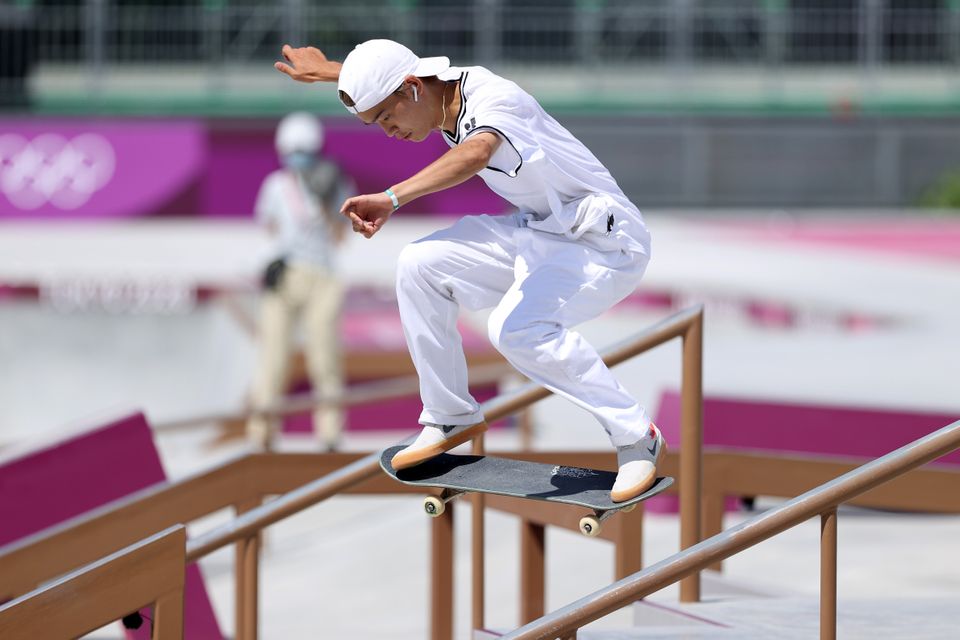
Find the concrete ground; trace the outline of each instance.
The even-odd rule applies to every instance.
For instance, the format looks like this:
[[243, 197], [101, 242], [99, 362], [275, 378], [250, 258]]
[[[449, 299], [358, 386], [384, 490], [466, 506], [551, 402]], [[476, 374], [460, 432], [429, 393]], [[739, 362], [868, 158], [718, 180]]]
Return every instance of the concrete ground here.
[[[429, 559], [427, 543], [429, 522], [417, 497], [334, 498], [270, 529], [261, 567], [261, 629], [263, 638], [424, 638], [428, 636]], [[960, 536], [960, 517], [883, 513], [849, 508], [840, 511], [838, 584], [841, 637], [911, 638], [950, 638], [960, 622], [960, 608], [942, 606], [960, 598], [960, 554], [955, 549]], [[815, 518], [726, 561], [724, 577], [763, 596], [729, 600], [720, 611], [705, 605], [696, 615], [729, 624], [733, 629], [761, 630], [754, 637], [771, 637], [772, 629], [794, 629], [789, 638], [814, 637], [818, 618], [816, 604], [819, 591], [819, 522]], [[557, 609], [613, 582], [613, 545], [566, 531], [548, 529], [546, 539], [547, 610]], [[486, 521], [486, 629], [513, 629], [519, 621], [519, 527], [516, 518], [490, 511]], [[455, 507], [456, 581], [456, 638], [470, 638], [470, 509], [466, 504]], [[214, 553], [200, 563], [223, 629], [230, 632], [233, 613], [233, 551]], [[649, 514], [645, 523], [644, 564], [652, 564], [678, 551], [679, 525], [677, 516]], [[631, 629], [638, 615], [629, 607], [587, 627], [590, 631]], [[919, 609], [934, 617], [919, 627], [930, 633], [904, 636], [903, 618]], [[679, 592], [673, 586], [651, 597], [650, 601], [675, 608]], [[375, 448], [375, 437], [351, 440], [350, 447]], [[721, 586], [705, 590], [708, 603], [730, 589]], [[752, 514], [728, 514], [724, 525], [733, 526]], [[224, 518], [213, 518], [194, 527], [202, 531]], [[888, 607], [891, 601], [899, 602], [899, 617]], [[769, 508], [777, 503], [762, 500], [758, 508]]]
[[[752, 216], [739, 225], [718, 224], [705, 217], [665, 211], [648, 216], [654, 236], [654, 257], [643, 287], [668, 294], [678, 308], [688, 302], [706, 301], [704, 391], [713, 395], [960, 413], [956, 384], [960, 371], [960, 251], [903, 251], [885, 246], [799, 241], [795, 232], [805, 218], [782, 214]], [[0, 440], [17, 440], [119, 402], [144, 408], [153, 421], [236, 406], [244, 391], [253, 350], [217, 310], [198, 324], [174, 320], [176, 350], [150, 342], [133, 347], [116, 336], [144, 339], [159, 328], [125, 316], [38, 316], [35, 308], [16, 303], [0, 305], [3, 326], [22, 332], [46, 326], [48, 343], [30, 354], [19, 340], [0, 340], [0, 360], [22, 375], [0, 375]], [[427, 633], [427, 521], [413, 497], [352, 497], [332, 499], [270, 529], [262, 564], [261, 629], [263, 638], [424, 638]], [[890, 598], [934, 605], [944, 629], [956, 630], [960, 608], [945, 609], [939, 603], [960, 598], [960, 517], [897, 514], [845, 509], [839, 517], [840, 616], [848, 599], [853, 621], [890, 614]], [[265, 249], [262, 237], [243, 226], [202, 231], [211, 242], [184, 248], [174, 240], [183, 229], [149, 227], [76, 231], [94, 244], [75, 257], [24, 249], [25, 243], [50, 238], [53, 247], [70, 246], [70, 229], [43, 231], [21, 226], [0, 235], [0, 277], [36, 274], [38, 265], [49, 270], [110, 269], [110, 248], [139, 241], [143, 251], [129, 250], [122, 260], [127, 273], [162, 268], [168, 239], [182, 271], [225, 280], [250, 277]], [[818, 521], [810, 521], [729, 560], [725, 575], [758, 591], [811, 601], [818, 589]], [[608, 544], [563, 531], [547, 531], [547, 609], [555, 609], [612, 582], [613, 548]], [[491, 512], [487, 522], [487, 628], [504, 630], [518, 623], [518, 529], [515, 519]], [[399, 247], [438, 223], [398, 217], [374, 240], [351, 239], [340, 258], [345, 279], [354, 284], [390, 284]], [[536, 406], [536, 449], [605, 449], [606, 437], [587, 415], [559, 399]], [[670, 343], [618, 368], [622, 380], [652, 412], [662, 389], [678, 386], [680, 345]], [[238, 452], [209, 446], [212, 429], [160, 436], [158, 442], [168, 474], [176, 479]], [[599, 347], [656, 321], [670, 311], [641, 304], [622, 306], [580, 328]], [[221, 551], [200, 562], [223, 630], [233, 633], [232, 551]], [[457, 512], [457, 638], [469, 638], [469, 509]], [[644, 556], [649, 564], [678, 550], [678, 521], [671, 515], [648, 516]], [[129, 368], [131, 349], [156, 367], [137, 382], [123, 381], [121, 396], [78, 376], [86, 366], [87, 380], [120, 380]], [[402, 431], [349, 433], [346, 448], [372, 451], [399, 438]], [[200, 354], [186, 393], [168, 382], [190, 353]], [[598, 629], [621, 629], [633, 625], [635, 612], [627, 609], [595, 624]], [[49, 401], [39, 408], [21, 394], [43, 381]], [[815, 615], [802, 606], [792, 611], [765, 608], [775, 630], [782, 615]], [[786, 309], [791, 320], [770, 322], [756, 304]], [[493, 435], [490, 449], [517, 447], [515, 434]], [[63, 380], [41, 376], [64, 363], [79, 374]], [[190, 526], [194, 533], [226, 521], [225, 513]], [[907, 637], [892, 626], [869, 633], [874, 637]], [[650, 600], [675, 603], [675, 589], [667, 589]], [[749, 515], [729, 514], [727, 526]], [[864, 637], [855, 625], [845, 637]], [[285, 447], [304, 447], [310, 444], [292, 440]], [[483, 313], [468, 318], [482, 327]]]

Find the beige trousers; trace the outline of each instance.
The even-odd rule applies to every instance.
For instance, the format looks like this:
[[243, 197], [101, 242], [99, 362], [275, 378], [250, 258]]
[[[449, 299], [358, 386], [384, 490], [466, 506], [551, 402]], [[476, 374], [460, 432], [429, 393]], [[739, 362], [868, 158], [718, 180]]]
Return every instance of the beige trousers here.
[[[255, 407], [262, 408], [277, 400], [287, 389], [293, 338], [297, 325], [302, 322], [308, 373], [315, 393], [338, 396], [343, 390], [340, 342], [338, 338], [338, 320], [343, 298], [343, 286], [335, 275], [327, 270], [308, 265], [292, 263], [287, 266], [277, 290], [264, 292], [261, 309], [259, 365], [254, 377], [253, 402]], [[328, 446], [335, 446], [340, 438], [344, 423], [343, 410], [336, 406], [326, 406], [316, 410], [312, 416], [315, 435]], [[277, 428], [278, 420], [254, 417], [247, 424], [248, 437], [260, 446], [266, 446]]]

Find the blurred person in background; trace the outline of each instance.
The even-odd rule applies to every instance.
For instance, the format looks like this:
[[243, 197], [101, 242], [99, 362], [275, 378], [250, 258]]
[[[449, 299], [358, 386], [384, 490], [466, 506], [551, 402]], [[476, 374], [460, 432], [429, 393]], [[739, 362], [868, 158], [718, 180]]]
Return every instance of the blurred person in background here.
[[[302, 327], [308, 373], [314, 392], [329, 396], [339, 395], [343, 388], [342, 364], [338, 336], [338, 322], [343, 296], [343, 286], [335, 271], [334, 249], [343, 240], [347, 226], [338, 210], [341, 202], [355, 193], [353, 182], [335, 163], [321, 156], [324, 134], [321, 123], [309, 113], [298, 112], [286, 116], [277, 127], [275, 145], [282, 167], [268, 175], [261, 186], [255, 205], [255, 218], [268, 229], [277, 244], [276, 258], [265, 268], [259, 335], [259, 365], [254, 376], [253, 399], [255, 408], [261, 409], [280, 398], [287, 389], [293, 340], [297, 329]], [[335, 450], [339, 445], [344, 424], [344, 415], [340, 406], [322, 405], [312, 414], [315, 435], [328, 450]], [[277, 419], [253, 416], [247, 424], [248, 437], [255, 446], [267, 448], [277, 426]]]

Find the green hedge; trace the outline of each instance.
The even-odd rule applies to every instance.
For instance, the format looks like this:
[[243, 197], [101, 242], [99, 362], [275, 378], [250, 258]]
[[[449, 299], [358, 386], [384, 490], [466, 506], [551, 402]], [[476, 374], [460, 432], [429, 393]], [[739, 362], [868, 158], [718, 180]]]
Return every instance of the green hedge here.
[[941, 210], [950, 211], [960, 214], [960, 168], [946, 172], [923, 196], [921, 202], [922, 206]]

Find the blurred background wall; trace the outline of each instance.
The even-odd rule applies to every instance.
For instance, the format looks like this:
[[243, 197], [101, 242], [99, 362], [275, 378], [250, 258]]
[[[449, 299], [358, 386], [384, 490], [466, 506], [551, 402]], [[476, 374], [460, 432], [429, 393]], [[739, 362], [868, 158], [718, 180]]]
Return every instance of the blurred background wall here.
[[[269, 136], [279, 114], [304, 108], [336, 120], [348, 117], [331, 91], [290, 85], [270, 67], [283, 43], [320, 45], [333, 59], [341, 59], [355, 43], [378, 36], [401, 40], [422, 55], [448, 54], [457, 65], [483, 64], [519, 82], [594, 149], [640, 206], [910, 206], [918, 204], [960, 163], [960, 0], [543, 0], [454, 2], [447, 0], [284, 1], [272, 3], [220, 0], [155, 2], [7, 0], [0, 8], [0, 101], [10, 114], [102, 118], [130, 125], [144, 118], [187, 119], [201, 130], [192, 144], [203, 152], [184, 182], [155, 212], [241, 213], [242, 188], [233, 201], [218, 188], [218, 175], [233, 175], [229, 157], [252, 172], [270, 164]], [[335, 157], [356, 149], [348, 168], [363, 167], [379, 185], [378, 165], [361, 159], [379, 154], [383, 140], [348, 127], [330, 151]], [[0, 157], [7, 166], [22, 140], [38, 133], [15, 120], [3, 119]], [[450, 202], [425, 202], [425, 211], [446, 209]], [[11, 216], [10, 201], [0, 203], [4, 215]], [[494, 206], [480, 200], [474, 211]]]
[[[245, 402], [255, 350], [249, 329], [269, 242], [252, 221], [253, 202], [262, 179], [279, 165], [272, 140], [278, 120], [290, 111], [307, 110], [320, 116], [328, 134], [324, 152], [354, 178], [360, 192], [376, 191], [409, 175], [446, 150], [440, 138], [409, 146], [357, 125], [330, 87], [297, 85], [271, 68], [283, 44], [320, 46], [332, 59], [342, 59], [357, 42], [376, 37], [397, 38], [422, 55], [449, 55], [456, 65], [485, 65], [521, 84], [598, 155], [642, 211], [673, 209], [700, 220], [724, 221], [733, 213], [785, 221], [859, 217], [867, 226], [841, 230], [852, 244], [893, 247], [913, 237], [912, 256], [956, 254], [956, 226], [870, 227], [877, 221], [922, 219], [920, 208], [960, 206], [960, 0], [356, 0], [255, 2], [246, 0], [2, 0], [0, 18], [0, 443], [115, 401], [147, 409], [154, 420], [217, 410], [234, 410]], [[874, 280], [836, 281], [836, 292], [803, 283], [795, 300], [782, 282], [811, 273], [807, 268], [778, 271], [766, 257], [707, 291], [704, 265], [681, 249], [697, 245], [662, 222], [654, 225], [658, 252], [648, 280], [669, 298], [696, 301], [712, 295], [726, 301], [759, 298], [810, 314], [892, 317], [913, 312], [897, 300], [853, 302]], [[348, 284], [390, 293], [394, 252], [417, 235], [396, 228], [375, 252], [354, 238], [346, 244]], [[405, 208], [403, 218], [505, 212], [505, 205], [476, 179]], [[779, 279], [760, 293], [749, 279], [765, 272]], [[738, 265], [727, 255], [713, 257], [711, 277], [719, 265]], [[834, 237], [820, 227], [806, 235]]]

